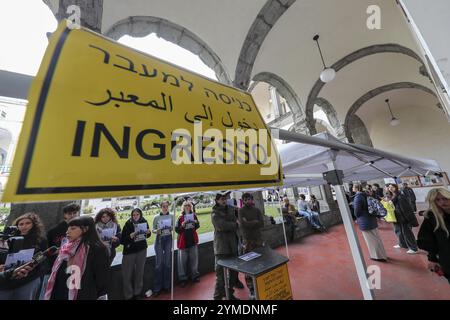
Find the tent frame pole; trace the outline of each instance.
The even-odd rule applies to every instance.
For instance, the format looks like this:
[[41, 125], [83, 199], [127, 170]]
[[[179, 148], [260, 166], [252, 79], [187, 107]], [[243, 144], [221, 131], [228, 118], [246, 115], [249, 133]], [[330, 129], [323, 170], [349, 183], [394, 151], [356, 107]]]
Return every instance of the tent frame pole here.
[[[334, 186], [335, 191], [338, 204], [349, 244], [356, 269], [359, 282], [363, 296], [365, 300], [375, 300], [374, 294], [372, 289], [370, 289], [366, 272], [367, 268], [354, 225], [351, 213], [345, 194], [343, 185], [341, 180], [340, 184]], [[334, 162], [331, 162], [328, 166], [330, 170], [337, 170]]]

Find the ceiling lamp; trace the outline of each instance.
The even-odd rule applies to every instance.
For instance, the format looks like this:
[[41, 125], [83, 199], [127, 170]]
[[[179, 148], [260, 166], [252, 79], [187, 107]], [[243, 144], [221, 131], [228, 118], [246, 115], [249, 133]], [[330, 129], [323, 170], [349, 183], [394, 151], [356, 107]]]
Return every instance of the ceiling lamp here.
[[400, 124], [400, 120], [398, 119], [393, 115], [389, 101], [389, 99], [386, 99], [385, 101], [387, 104], [391, 115], [391, 119], [390, 124], [392, 126], [398, 126]]
[[321, 58], [324, 68], [320, 75], [320, 78], [322, 82], [327, 83], [331, 81], [335, 78], [336, 73], [334, 69], [332, 68], [328, 68], [325, 63], [318, 39], [319, 39], [319, 35], [315, 35], [313, 39], [317, 44]]

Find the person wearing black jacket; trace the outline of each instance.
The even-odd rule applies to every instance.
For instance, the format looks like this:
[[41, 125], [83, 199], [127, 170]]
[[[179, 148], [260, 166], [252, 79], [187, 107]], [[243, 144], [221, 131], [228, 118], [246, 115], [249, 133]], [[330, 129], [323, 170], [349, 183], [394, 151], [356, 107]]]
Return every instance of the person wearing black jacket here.
[[93, 218], [89, 216], [81, 216], [73, 219], [69, 222], [66, 236], [68, 241], [61, 246], [48, 281], [44, 297], [45, 300], [92, 300], [103, 299], [107, 294], [108, 271], [109, 267], [108, 262], [108, 254], [107, 249], [101, 241], [96, 230]]
[[26, 277], [30, 271], [34, 270], [32, 269], [34, 268], [29, 265], [24, 265], [17, 268], [16, 269], [12, 268], [6, 271], [4, 271], [4, 265], [0, 265], [0, 286], [4, 284], [5, 284], [12, 279], [18, 279]]
[[[48, 264], [43, 263], [29, 273], [26, 277], [19, 279], [11, 279], [0, 286], [0, 300], [35, 300], [41, 286], [41, 278], [45, 273], [48, 268]], [[13, 223], [13, 225], [17, 226], [24, 239], [21, 250], [30, 249], [34, 249], [34, 254], [41, 252], [47, 249], [47, 242], [43, 235], [43, 226], [39, 218], [39, 216], [33, 213], [26, 213], [16, 219]]]
[[[47, 235], [48, 247], [56, 246], [60, 248], [62, 239], [66, 238], [66, 232], [68, 228], [68, 224], [70, 220], [78, 216], [80, 211], [80, 205], [73, 203], [72, 204], [66, 205], [63, 209], [63, 218], [65, 219], [53, 228], [48, 231]], [[49, 257], [49, 262], [50, 266], [52, 266], [57, 256], [53, 257]], [[51, 270], [49, 268], [49, 273]]]
[[148, 245], [146, 239], [151, 236], [151, 231], [147, 222], [140, 208], [136, 208], [132, 210], [130, 219], [125, 224], [122, 231], [121, 243], [124, 246], [122, 262], [123, 285], [124, 291], [124, 296], [126, 300], [135, 299], [142, 295], [143, 283], [143, 278], [147, 249]]
[[389, 191], [393, 194], [392, 201], [395, 207], [395, 214], [397, 222], [394, 225], [394, 229], [396, 234], [398, 238], [398, 244], [393, 247], [397, 249], [401, 248], [410, 249], [406, 252], [409, 254], [415, 254], [418, 252], [418, 248], [416, 240], [414, 235], [412, 231], [412, 227], [418, 227], [418, 222], [410, 203], [409, 199], [403, 194], [399, 190], [398, 186], [395, 184], [390, 184], [389, 187]]
[[427, 200], [430, 209], [424, 214], [424, 220], [420, 228], [418, 235], [418, 247], [428, 252], [429, 269], [432, 271], [445, 276], [450, 284], [450, 197], [450, 191], [444, 188], [431, 189], [427, 196]]
[[368, 248], [369, 254], [372, 260], [387, 262], [387, 257], [383, 243], [379, 235], [378, 228], [377, 218], [374, 216], [369, 214], [367, 196], [363, 189], [361, 184], [353, 184], [353, 190], [356, 194], [353, 201], [354, 211], [357, 218], [357, 222], [358, 226], [361, 231], [365, 241]]

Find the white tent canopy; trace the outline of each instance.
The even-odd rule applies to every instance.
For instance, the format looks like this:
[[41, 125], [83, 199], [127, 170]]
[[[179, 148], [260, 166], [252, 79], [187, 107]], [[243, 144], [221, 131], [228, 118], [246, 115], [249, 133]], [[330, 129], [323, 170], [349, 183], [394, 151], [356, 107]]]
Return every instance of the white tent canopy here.
[[348, 147], [344, 149], [335, 148], [304, 143], [292, 142], [278, 146], [278, 148], [285, 177], [284, 182], [284, 187], [295, 186], [311, 186], [322, 185], [328, 183], [322, 178], [322, 173], [330, 170], [328, 165], [334, 161], [336, 169], [344, 171], [344, 182], [359, 181], [365, 181], [382, 178], [407, 176], [416, 175], [425, 175], [436, 172], [440, 172], [441, 169], [436, 161], [427, 159], [412, 158], [408, 158], [361, 145], [345, 144], [341, 142], [334, 137], [327, 133], [321, 133], [313, 137], [326, 140], [332, 143], [341, 144]]

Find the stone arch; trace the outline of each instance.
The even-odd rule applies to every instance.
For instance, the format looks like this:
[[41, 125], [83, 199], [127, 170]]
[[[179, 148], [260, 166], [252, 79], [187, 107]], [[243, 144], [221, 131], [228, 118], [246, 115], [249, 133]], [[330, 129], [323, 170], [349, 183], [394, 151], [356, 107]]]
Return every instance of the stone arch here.
[[261, 46], [267, 35], [278, 20], [283, 14], [296, 0], [267, 0], [267, 1], [258, 14], [248, 32], [245, 40], [242, 46], [235, 72], [234, 86], [245, 90], [248, 88], [254, 63], [259, 52]]
[[267, 83], [276, 88], [279, 94], [285, 98], [294, 116], [294, 119], [299, 116], [303, 116], [304, 112], [299, 98], [291, 86], [284, 80], [280, 77], [275, 74], [268, 72], [261, 72], [253, 77], [253, 82], [247, 91], [251, 92], [257, 84], [259, 82], [263, 82]]
[[438, 99], [436, 93], [432, 90], [422, 85], [416, 83], [408, 82], [400, 82], [398, 83], [393, 83], [376, 88], [368, 92], [363, 95], [356, 101], [353, 104], [348, 111], [346, 115], [345, 121], [345, 125], [344, 125], [346, 133], [347, 138], [351, 136], [350, 131], [350, 123], [353, 116], [354, 116], [361, 106], [365, 104], [366, 102], [379, 95], [389, 91], [401, 89], [412, 89], [421, 90], [427, 93], [432, 95]]
[[[321, 119], [315, 119], [315, 125], [319, 124], [327, 129], [327, 132], [333, 135], [336, 135], [334, 128], [328, 123], [325, 121]], [[317, 130], [316, 128], [316, 133], [318, 133]]]
[[150, 16], [132, 16], [119, 21], [107, 30], [104, 34], [112, 39], [117, 40], [126, 34], [135, 37], [143, 37], [148, 35], [154, 33], [159, 37], [175, 44], [195, 54], [208, 66], [215, 71], [218, 80], [223, 83], [230, 85], [232, 81], [219, 57], [205, 42], [192, 32], [181, 26], [162, 18]]
[[352, 143], [365, 145], [373, 148], [373, 144], [367, 129], [363, 121], [355, 114], [353, 114], [350, 119], [349, 122], [348, 127], [348, 137], [347, 135], [348, 142]]
[[[323, 110], [326, 115], [329, 122], [329, 125], [336, 136], [337, 137], [343, 137], [344, 133], [344, 130], [338, 118], [337, 113], [331, 103], [327, 100], [323, 98], [317, 98], [315, 102], [316, 106]], [[315, 122], [319, 120], [320, 119], [317, 119], [313, 118], [314, 127], [314, 131], [309, 130], [311, 134], [315, 134], [316, 133], [315, 126]]]
[[[331, 67], [337, 72], [352, 63], [358, 60], [371, 55], [383, 53], [396, 53], [408, 56], [418, 61], [421, 65], [425, 65], [422, 60], [412, 49], [396, 44], [379, 44], [366, 47], [353, 52], [334, 63]], [[319, 78], [314, 85], [309, 94], [305, 108], [306, 121], [307, 125], [310, 130], [314, 128], [313, 111], [316, 100], [321, 90], [325, 84]]]

